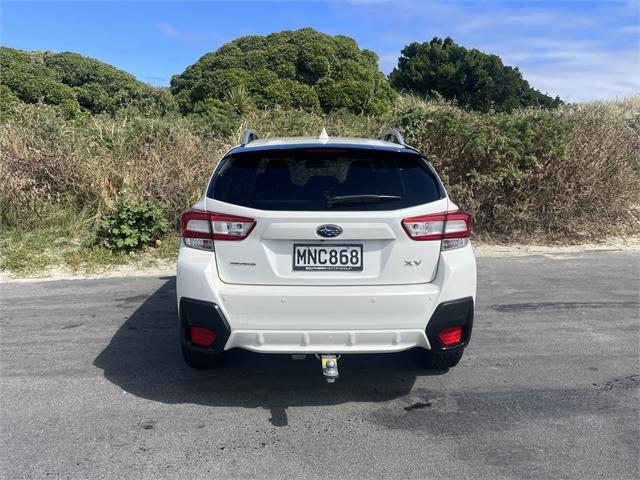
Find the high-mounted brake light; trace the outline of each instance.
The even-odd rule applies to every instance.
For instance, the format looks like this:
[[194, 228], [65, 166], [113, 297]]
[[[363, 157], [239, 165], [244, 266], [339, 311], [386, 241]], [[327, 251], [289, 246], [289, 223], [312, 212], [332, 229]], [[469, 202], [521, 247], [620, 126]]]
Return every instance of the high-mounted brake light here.
[[345, 153], [349, 150], [342, 148], [309, 148], [304, 150], [306, 154], [307, 153], [317, 153], [328, 154]]
[[182, 236], [185, 243], [189, 247], [207, 250], [213, 250], [213, 240], [227, 240], [236, 241], [245, 239], [250, 233], [256, 225], [256, 221], [250, 218], [218, 213], [213, 213], [197, 210], [190, 210], [183, 213], [181, 217], [181, 222]]
[[443, 241], [442, 249], [445, 250], [466, 246], [471, 232], [472, 224], [470, 215], [466, 212], [461, 211], [451, 212], [412, 217], [402, 220], [402, 226], [412, 240], [422, 241], [439, 240]]

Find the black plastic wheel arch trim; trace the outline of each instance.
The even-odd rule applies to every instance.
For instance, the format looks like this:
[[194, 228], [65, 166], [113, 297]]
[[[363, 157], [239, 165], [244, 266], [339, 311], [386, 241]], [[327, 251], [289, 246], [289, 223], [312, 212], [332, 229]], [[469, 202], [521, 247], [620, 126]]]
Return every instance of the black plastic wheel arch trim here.
[[[227, 321], [222, 312], [217, 304], [210, 302], [182, 297], [180, 300], [180, 329], [181, 341], [185, 347], [200, 352], [207, 353], [222, 353], [230, 335], [231, 330]], [[214, 331], [216, 335], [216, 339], [212, 345], [208, 347], [204, 347], [196, 345], [191, 342], [190, 329], [191, 326], [203, 327]]]
[[[472, 296], [451, 301], [444, 302], [438, 305], [431, 317], [428, 323], [425, 331], [431, 347], [431, 350], [436, 351], [452, 350], [466, 347], [470, 340], [473, 325], [474, 309], [474, 302]], [[462, 338], [460, 343], [449, 347], [443, 345], [438, 338], [438, 333], [447, 328], [453, 327], [459, 325], [463, 326]]]

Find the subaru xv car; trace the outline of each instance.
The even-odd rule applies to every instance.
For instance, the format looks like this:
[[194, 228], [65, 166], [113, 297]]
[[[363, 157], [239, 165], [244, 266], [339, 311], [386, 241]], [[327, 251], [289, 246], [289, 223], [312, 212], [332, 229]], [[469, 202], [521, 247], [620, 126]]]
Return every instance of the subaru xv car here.
[[260, 139], [249, 129], [240, 144], [225, 154], [211, 176], [201, 199], [181, 216], [182, 237], [177, 264], [177, 294], [182, 352], [187, 365], [198, 369], [216, 367], [227, 350], [238, 348], [268, 354], [317, 355], [326, 377], [337, 377], [337, 359], [344, 354], [396, 352], [419, 348], [428, 368], [446, 369], [457, 365], [471, 336], [476, 290], [476, 262], [469, 240], [472, 219], [452, 202], [430, 162], [418, 150], [406, 145], [398, 131], [387, 131], [379, 140], [329, 137], [324, 129], [319, 137], [272, 138]]

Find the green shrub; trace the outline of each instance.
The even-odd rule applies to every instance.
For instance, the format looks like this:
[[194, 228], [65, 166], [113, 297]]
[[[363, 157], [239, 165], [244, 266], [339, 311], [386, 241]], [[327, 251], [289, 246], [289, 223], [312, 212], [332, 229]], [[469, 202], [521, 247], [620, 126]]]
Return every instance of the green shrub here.
[[[76, 117], [81, 109], [92, 114], [103, 113], [114, 114], [121, 109], [133, 109], [144, 115], [162, 115], [177, 111], [177, 104], [168, 89], [153, 87], [137, 80], [130, 74], [102, 62], [70, 52], [59, 53], [36, 51], [25, 51], [0, 46], [0, 84], [9, 89], [13, 95], [28, 103], [42, 103], [60, 106], [60, 110], [66, 118]], [[3, 93], [0, 103], [7, 96]]]
[[131, 250], [136, 249], [160, 239], [167, 229], [167, 221], [163, 209], [155, 203], [150, 201], [137, 202], [126, 198], [117, 203], [113, 211], [105, 215], [99, 223], [97, 234], [98, 241], [104, 246], [112, 250]]
[[0, 119], [6, 116], [9, 117], [14, 116], [16, 108], [16, 106], [20, 101], [17, 95], [9, 88], [6, 85], [0, 84]]
[[225, 99], [228, 104], [238, 115], [242, 115], [247, 113], [251, 109], [252, 105], [251, 97], [244, 85], [240, 84], [230, 89], [227, 93]]
[[191, 130], [196, 134], [201, 135], [210, 135], [227, 136], [231, 134], [239, 128], [241, 123], [241, 117], [229, 103], [224, 101], [212, 98], [208, 98], [195, 104], [194, 112], [188, 116]]
[[[259, 109], [269, 109], [277, 106], [282, 109], [302, 109], [309, 112], [323, 111], [328, 112], [345, 109], [352, 113], [377, 114], [389, 111], [396, 95], [385, 76], [378, 68], [378, 56], [370, 50], [361, 49], [353, 39], [342, 35], [331, 36], [308, 28], [299, 30], [277, 32], [264, 37], [254, 35], [242, 37], [225, 44], [215, 51], [208, 53], [181, 74], [173, 76], [170, 87], [183, 113], [193, 113], [198, 103], [209, 99], [228, 100], [228, 92], [240, 87]], [[236, 111], [243, 113], [236, 106], [237, 102], [232, 102]]]

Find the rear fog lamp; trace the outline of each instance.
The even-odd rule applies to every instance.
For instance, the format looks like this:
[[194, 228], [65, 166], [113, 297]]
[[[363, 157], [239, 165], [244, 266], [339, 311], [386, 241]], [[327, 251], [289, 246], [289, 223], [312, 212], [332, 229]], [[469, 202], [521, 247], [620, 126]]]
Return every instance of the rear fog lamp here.
[[204, 347], [208, 347], [212, 345], [216, 338], [216, 334], [211, 330], [202, 327], [192, 326], [190, 329], [191, 336], [191, 340], [193, 344]]
[[443, 330], [438, 334], [438, 338], [441, 343], [446, 347], [455, 345], [461, 342], [462, 334], [462, 326], [455, 326]]

